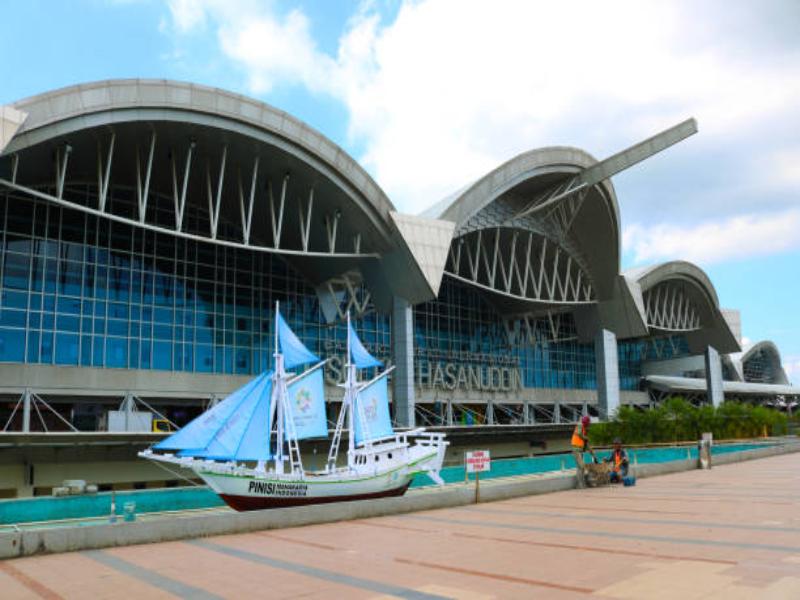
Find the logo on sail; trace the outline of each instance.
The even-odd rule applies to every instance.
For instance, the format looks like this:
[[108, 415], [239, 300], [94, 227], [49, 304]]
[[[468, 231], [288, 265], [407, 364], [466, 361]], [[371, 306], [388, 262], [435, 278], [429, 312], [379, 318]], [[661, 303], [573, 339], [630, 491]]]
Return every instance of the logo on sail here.
[[307, 388], [301, 388], [295, 396], [295, 405], [298, 410], [302, 413], [306, 413], [311, 410], [312, 406], [313, 397], [311, 391]]
[[368, 421], [372, 421], [376, 420], [377, 416], [378, 408], [378, 401], [376, 397], [372, 396], [368, 401], [364, 403], [363, 409], [365, 418]]

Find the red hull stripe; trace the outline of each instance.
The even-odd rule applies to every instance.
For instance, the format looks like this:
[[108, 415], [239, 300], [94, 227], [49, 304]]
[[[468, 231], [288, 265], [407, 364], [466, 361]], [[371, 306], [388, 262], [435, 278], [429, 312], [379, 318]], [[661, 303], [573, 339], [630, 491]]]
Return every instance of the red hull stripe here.
[[220, 496], [227, 505], [238, 511], [246, 511], [299, 506], [307, 505], [381, 498], [385, 497], [402, 496], [406, 491], [410, 482], [400, 487], [374, 493], [339, 496], [321, 497], [289, 497], [283, 498], [269, 497], [244, 496], [220, 494]]

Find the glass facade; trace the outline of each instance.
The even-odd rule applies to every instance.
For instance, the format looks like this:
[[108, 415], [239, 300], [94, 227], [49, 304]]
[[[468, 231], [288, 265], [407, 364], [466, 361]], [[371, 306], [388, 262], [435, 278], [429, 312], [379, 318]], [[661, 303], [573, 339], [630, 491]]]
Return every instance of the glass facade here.
[[[282, 313], [304, 342], [316, 352], [328, 357], [344, 354], [346, 331], [341, 321], [328, 325], [322, 317], [315, 291], [279, 256], [179, 238], [110, 221], [41, 201], [34, 201], [9, 194], [0, 197], [0, 362], [8, 362], [251, 375], [271, 367], [274, 341], [272, 330], [274, 303], [280, 300]], [[354, 323], [367, 348], [384, 360], [389, 358], [390, 317], [371, 312]], [[200, 215], [188, 218], [199, 229]]]
[[[303, 341], [319, 355], [334, 359], [327, 372], [335, 379], [340, 376], [346, 337], [343, 322], [325, 323], [315, 291], [281, 256], [181, 238], [107, 220], [45, 202], [8, 194], [0, 196], [0, 362], [249, 375], [271, 368], [274, 302], [280, 300], [282, 312]], [[468, 285], [444, 278], [438, 299], [414, 307], [415, 370], [438, 362], [477, 367], [488, 365], [517, 370], [524, 388], [597, 389], [594, 344], [578, 343], [572, 314], [562, 313], [533, 320], [504, 322], [482, 295]], [[639, 390], [642, 362], [689, 354], [684, 336], [618, 342], [621, 390]], [[353, 323], [369, 350], [382, 360], [391, 362], [390, 316], [369, 311]], [[202, 213], [187, 208], [187, 230], [200, 232], [207, 226]], [[163, 212], [164, 221], [172, 217], [170, 202], [154, 203], [150, 210]], [[221, 238], [238, 236], [234, 227], [222, 223]], [[124, 190], [111, 198], [134, 209]]]
[[653, 361], [664, 360], [686, 356], [690, 354], [687, 338], [681, 334], [643, 339], [618, 341], [619, 373], [620, 389], [635, 391], [640, 389], [640, 383], [642, 375], [642, 363], [646, 361]]
[[438, 299], [415, 307], [415, 351], [417, 364], [443, 362], [479, 366], [487, 364], [520, 369], [523, 387], [542, 388], [596, 389], [595, 353], [593, 344], [578, 343], [572, 314], [566, 313], [529, 320], [527, 325], [520, 321], [505, 323], [489, 303], [471, 286], [444, 277]]

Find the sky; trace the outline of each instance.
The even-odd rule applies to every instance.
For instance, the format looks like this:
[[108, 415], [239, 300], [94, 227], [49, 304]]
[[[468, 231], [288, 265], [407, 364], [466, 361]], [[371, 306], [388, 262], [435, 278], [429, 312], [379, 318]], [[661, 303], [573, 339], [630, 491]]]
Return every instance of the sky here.
[[692, 116], [697, 119], [700, 133], [613, 178], [621, 212], [623, 269], [675, 259], [692, 260], [709, 274], [724, 307], [741, 309], [744, 343], [773, 339], [794, 384], [800, 383], [800, 83], [800, 3], [795, 0], [613, 1], [434, 0], [290, 1], [258, 0], [0, 0], [0, 104], [74, 83], [121, 77], [167, 78], [202, 83], [252, 96], [293, 114], [342, 146], [369, 171], [401, 212], [417, 213], [525, 150], [548, 145], [576, 146], [601, 159]]

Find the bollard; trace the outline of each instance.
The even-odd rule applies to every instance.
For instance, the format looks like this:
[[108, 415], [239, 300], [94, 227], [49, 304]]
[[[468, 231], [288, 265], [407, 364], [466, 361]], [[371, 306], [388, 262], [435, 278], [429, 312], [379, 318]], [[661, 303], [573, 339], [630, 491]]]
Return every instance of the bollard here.
[[116, 512], [116, 506], [115, 491], [112, 491], [111, 496], [111, 505], [110, 516], [109, 523], [116, 523], [117, 519]]
[[698, 443], [698, 467], [701, 469], [710, 469], [712, 461], [711, 450], [713, 442], [713, 437], [712, 433], [703, 433], [701, 439]]

